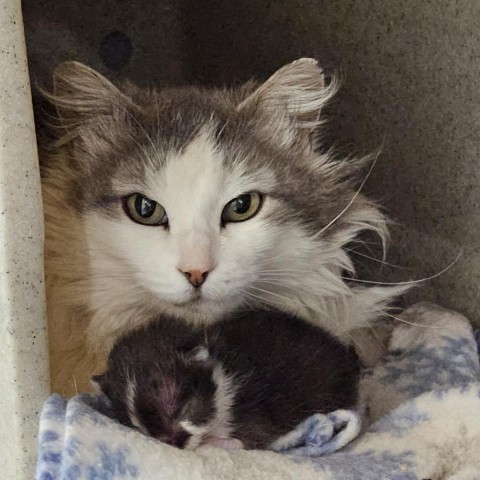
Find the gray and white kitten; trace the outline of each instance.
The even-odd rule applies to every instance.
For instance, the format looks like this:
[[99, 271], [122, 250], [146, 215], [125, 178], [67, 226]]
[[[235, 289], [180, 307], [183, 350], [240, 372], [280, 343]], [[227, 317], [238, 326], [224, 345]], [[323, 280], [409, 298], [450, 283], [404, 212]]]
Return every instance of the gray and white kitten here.
[[334, 92], [334, 85], [325, 86], [322, 71], [314, 59], [300, 59], [281, 68], [263, 84], [250, 83], [233, 90], [188, 88], [168, 89], [142, 89], [130, 84], [115, 86], [94, 70], [75, 62], [62, 63], [54, 72], [54, 93], [49, 97], [55, 103], [61, 123], [61, 136], [43, 167], [43, 188], [46, 222], [46, 269], [53, 390], [65, 393], [87, 389], [92, 372], [103, 370], [105, 359], [116, 337], [163, 313], [198, 324], [213, 322], [239, 306], [270, 306], [290, 312], [323, 327], [347, 343], [352, 331], [379, 317], [386, 306], [403, 288], [353, 288], [342, 279], [342, 272], [354, 270], [345, 246], [364, 230], [373, 230], [386, 239], [386, 220], [376, 206], [357, 191], [365, 161], [338, 160], [316, 151], [314, 131], [320, 122], [319, 112]]

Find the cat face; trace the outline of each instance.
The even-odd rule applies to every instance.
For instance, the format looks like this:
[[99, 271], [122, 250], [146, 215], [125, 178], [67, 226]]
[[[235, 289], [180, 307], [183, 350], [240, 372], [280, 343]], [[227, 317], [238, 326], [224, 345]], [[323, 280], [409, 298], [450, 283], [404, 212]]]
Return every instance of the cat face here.
[[233, 91], [182, 89], [155, 91], [126, 86], [119, 90], [97, 73], [80, 64], [70, 63], [61, 65], [55, 75], [55, 100], [66, 134], [62, 140], [64, 185], [70, 205], [84, 222], [89, 265], [92, 273], [92, 302], [103, 303], [131, 295], [175, 313], [205, 321], [243, 303], [257, 303], [293, 306], [309, 295], [334, 296], [347, 289], [340, 276], [341, 270], [353, 268], [342, 246], [365, 228], [383, 231], [383, 218], [373, 205], [352, 188], [359, 166], [358, 162], [339, 162], [315, 152], [311, 133], [318, 122], [319, 109], [332, 93], [332, 87], [325, 87], [322, 74], [315, 61], [304, 59], [286, 66], [258, 88], [250, 84]]
[[[286, 228], [269, 218], [281, 206], [273, 194], [277, 185], [271, 171], [248, 172], [243, 164], [228, 165], [226, 154], [216, 147], [211, 130], [206, 130], [201, 133], [180, 152], [172, 151], [165, 154], [162, 162], [145, 168], [143, 182], [126, 185], [117, 180], [114, 197], [109, 205], [114, 213], [107, 216], [101, 210], [89, 212], [86, 217], [91, 258], [111, 258], [113, 262], [121, 262], [133, 282], [141, 283], [156, 298], [179, 308], [207, 310], [217, 303], [227, 302], [237, 304], [248, 297], [248, 289], [260, 269], [260, 261], [276, 254], [275, 245]], [[165, 220], [162, 224], [152, 226], [148, 224], [153, 201]], [[144, 220], [140, 214], [146, 203], [151, 207]], [[240, 219], [224, 220], [229, 212]], [[106, 246], [102, 238], [112, 239]]]

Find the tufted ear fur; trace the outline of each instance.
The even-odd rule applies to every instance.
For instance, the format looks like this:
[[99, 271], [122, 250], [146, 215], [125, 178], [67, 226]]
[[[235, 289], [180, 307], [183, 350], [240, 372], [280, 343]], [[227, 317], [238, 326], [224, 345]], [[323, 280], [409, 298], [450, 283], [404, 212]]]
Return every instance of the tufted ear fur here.
[[83, 64], [73, 61], [60, 64], [55, 70], [53, 75], [54, 93], [45, 95], [55, 104], [62, 125], [66, 127], [75, 127], [99, 116], [111, 115], [120, 103], [130, 102], [128, 98], [116, 87], [98, 72]]
[[322, 107], [334, 94], [336, 90], [336, 83], [333, 81], [327, 86], [321, 69], [316, 60], [309, 58], [302, 58], [284, 66], [275, 73], [249, 96], [238, 105], [238, 111], [253, 114], [259, 119], [262, 134], [279, 142], [285, 147], [300, 143], [304, 146], [310, 143], [311, 134], [319, 124], [319, 114]]

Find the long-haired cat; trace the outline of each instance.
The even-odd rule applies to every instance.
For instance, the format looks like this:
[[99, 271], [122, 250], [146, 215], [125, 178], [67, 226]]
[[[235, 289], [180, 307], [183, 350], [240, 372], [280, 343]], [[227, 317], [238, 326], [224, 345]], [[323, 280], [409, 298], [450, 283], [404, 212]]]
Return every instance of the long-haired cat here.
[[241, 305], [273, 306], [296, 314], [323, 327], [347, 343], [350, 339], [350, 331], [376, 319], [401, 288], [353, 288], [342, 279], [342, 272], [354, 270], [344, 246], [364, 230], [372, 230], [386, 238], [386, 221], [376, 206], [358, 191], [365, 162], [338, 160], [316, 151], [313, 132], [320, 122], [319, 111], [334, 92], [333, 84], [326, 87], [321, 69], [314, 59], [300, 59], [281, 68], [261, 86], [251, 82], [238, 89], [142, 89], [129, 84], [116, 87], [96, 71], [74, 61], [59, 65], [54, 74], [54, 92], [50, 97], [57, 109], [62, 133], [42, 171], [46, 221], [46, 260], [49, 326], [53, 389], [65, 393], [86, 389], [93, 371], [101, 369], [112, 343], [119, 335], [164, 313], [197, 323], [212, 322]]

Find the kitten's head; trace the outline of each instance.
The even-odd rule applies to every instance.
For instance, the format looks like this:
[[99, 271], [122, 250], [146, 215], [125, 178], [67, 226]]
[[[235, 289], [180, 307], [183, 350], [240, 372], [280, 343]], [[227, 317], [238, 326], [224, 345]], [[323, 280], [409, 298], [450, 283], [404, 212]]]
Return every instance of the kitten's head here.
[[115, 86], [98, 73], [83, 65], [73, 62], [60, 65], [55, 72], [53, 101], [56, 105], [64, 133], [59, 143], [61, 153], [50, 169], [50, 174], [60, 182], [71, 206], [84, 219], [93, 284], [92, 293], [93, 303], [103, 304], [137, 297], [169, 312], [202, 321], [212, 318], [243, 303], [262, 303], [300, 308], [310, 298], [323, 298], [343, 294], [348, 289], [339, 273], [353, 266], [342, 247], [363, 230], [372, 229], [384, 234], [384, 219], [373, 204], [355, 191], [362, 162], [339, 161], [315, 151], [313, 133], [319, 122], [320, 109], [333, 93], [333, 85], [326, 86], [321, 69], [313, 59], [302, 59], [285, 66], [261, 85], [248, 84], [232, 90], [186, 88], [159, 90], [138, 88], [131, 85]]
[[216, 361], [210, 358], [208, 350], [203, 345], [186, 352], [178, 350], [162, 339], [155, 338], [155, 329], [150, 332], [146, 330], [137, 331], [118, 342], [110, 353], [107, 371], [101, 375], [94, 376], [91, 381], [96, 390], [102, 393], [108, 398], [112, 415], [119, 422], [164, 442], [180, 448], [193, 449], [202, 443], [205, 437], [221, 428], [226, 432], [229, 427], [229, 410], [233, 397], [230, 380]]

